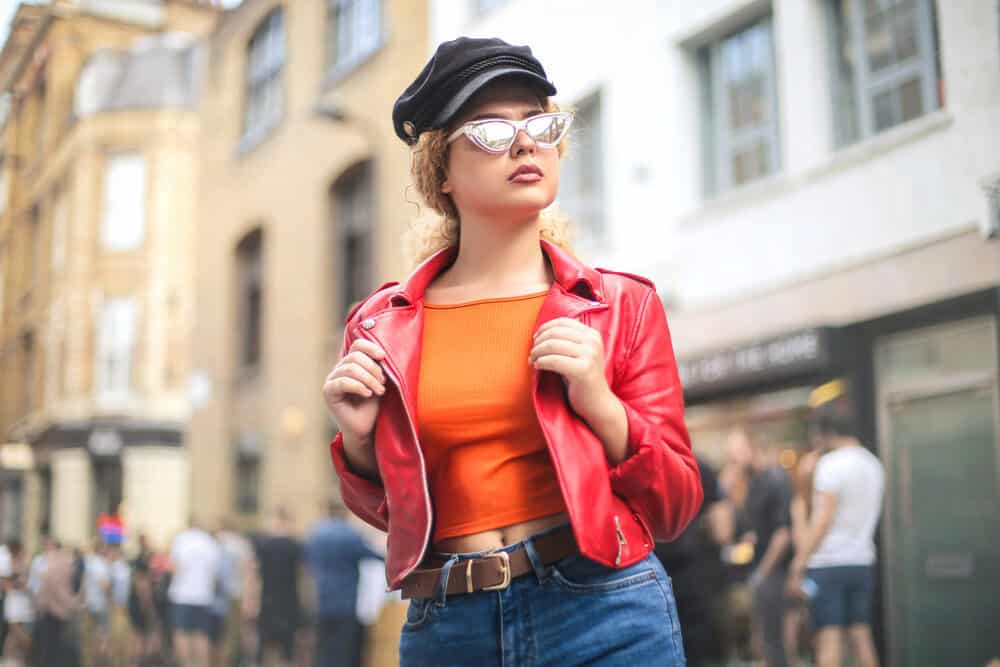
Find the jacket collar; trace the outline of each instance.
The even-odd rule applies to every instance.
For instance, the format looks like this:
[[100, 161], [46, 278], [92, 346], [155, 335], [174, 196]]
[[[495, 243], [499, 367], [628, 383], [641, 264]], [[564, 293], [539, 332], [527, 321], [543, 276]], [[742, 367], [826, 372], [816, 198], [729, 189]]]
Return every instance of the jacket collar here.
[[[604, 303], [603, 281], [599, 272], [584, 264], [569, 252], [549, 241], [540, 238], [541, 249], [552, 267], [556, 283], [568, 293], [577, 295], [596, 303]], [[459, 248], [455, 243], [433, 254], [419, 265], [393, 296], [393, 300], [401, 298], [411, 304], [423, 300], [426, 289], [435, 277], [451, 265], [457, 256]]]

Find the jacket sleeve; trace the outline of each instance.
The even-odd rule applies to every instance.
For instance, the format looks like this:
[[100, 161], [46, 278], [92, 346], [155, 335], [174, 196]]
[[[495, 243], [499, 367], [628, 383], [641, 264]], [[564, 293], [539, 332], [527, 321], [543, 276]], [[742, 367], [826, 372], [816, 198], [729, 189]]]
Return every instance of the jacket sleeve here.
[[340, 492], [345, 505], [360, 518], [371, 525], [383, 531], [388, 531], [388, 511], [385, 490], [381, 484], [358, 475], [349, 468], [343, 448], [343, 434], [338, 432], [330, 446], [331, 455], [336, 472], [340, 480]]
[[[384, 486], [378, 482], [358, 475], [351, 470], [344, 451], [343, 433], [338, 432], [330, 445], [330, 452], [334, 467], [340, 481], [340, 491], [344, 504], [362, 520], [383, 531], [387, 531], [388, 523], [388, 509]], [[338, 360], [344, 356], [352, 343], [347, 327], [344, 333], [344, 339]]]
[[683, 396], [664, 308], [654, 289], [650, 289], [645, 296], [614, 382], [613, 390], [624, 405], [628, 423], [627, 459], [610, 470], [610, 481], [614, 492], [623, 497], [648, 524], [655, 540], [671, 540], [681, 533], [697, 513], [702, 503], [703, 495], [697, 463], [691, 449], [690, 438], [684, 420]]

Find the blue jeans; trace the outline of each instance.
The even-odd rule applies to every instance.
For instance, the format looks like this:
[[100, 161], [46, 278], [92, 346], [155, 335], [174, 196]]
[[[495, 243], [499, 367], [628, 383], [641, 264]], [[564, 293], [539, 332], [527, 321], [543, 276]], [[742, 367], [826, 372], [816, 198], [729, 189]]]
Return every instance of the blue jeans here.
[[[676, 666], [685, 664], [679, 621], [670, 579], [654, 554], [632, 566], [618, 570], [601, 565], [576, 554], [548, 566], [543, 566], [531, 539], [495, 551], [509, 551], [524, 546], [534, 571], [513, 580], [507, 590], [446, 596], [440, 583], [435, 598], [411, 600], [400, 639], [400, 663], [401, 667], [432, 666], [519, 667], [587, 665], [636, 667], [650, 665]], [[490, 552], [451, 555], [442, 574], [442, 585], [451, 567], [461, 562]]]
[[874, 566], [863, 565], [861, 566], [835, 566], [808, 568], [807, 575], [817, 583], [817, 591], [811, 602], [813, 628], [818, 629], [829, 626], [848, 627], [854, 625], [872, 625], [872, 610], [874, 599]]

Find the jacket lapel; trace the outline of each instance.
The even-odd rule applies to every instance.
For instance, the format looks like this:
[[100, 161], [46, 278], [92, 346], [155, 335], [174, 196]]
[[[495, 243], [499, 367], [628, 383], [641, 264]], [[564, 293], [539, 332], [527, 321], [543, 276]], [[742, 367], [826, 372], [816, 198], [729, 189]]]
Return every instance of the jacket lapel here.
[[[362, 323], [362, 334], [374, 340], [386, 351], [390, 369], [399, 379], [402, 396], [411, 413], [412, 418], [416, 421], [417, 385], [419, 377], [423, 327], [423, 294], [433, 279], [453, 262], [459, 250], [454, 245], [437, 252], [418, 266], [404, 284], [390, 290], [380, 309], [373, 312]], [[545, 240], [541, 240], [540, 245], [552, 268], [555, 279], [541, 308], [535, 324], [535, 330], [548, 321], [561, 317], [578, 318], [586, 312], [606, 309], [600, 273], [582, 263], [565, 250]]]

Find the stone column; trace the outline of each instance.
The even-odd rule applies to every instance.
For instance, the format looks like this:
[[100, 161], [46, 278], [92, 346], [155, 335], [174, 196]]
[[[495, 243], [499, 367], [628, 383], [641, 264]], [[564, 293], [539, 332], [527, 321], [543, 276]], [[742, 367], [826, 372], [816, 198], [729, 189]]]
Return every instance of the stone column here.
[[182, 447], [143, 445], [126, 447], [122, 454], [124, 518], [129, 541], [133, 544], [139, 533], [146, 533], [154, 547], [160, 549], [168, 548], [174, 535], [187, 526], [190, 509], [190, 477], [187, 453]]
[[76, 546], [86, 546], [86, 542], [95, 532], [95, 527], [91, 525], [91, 509], [93, 478], [89, 454], [84, 448], [74, 448], [54, 452], [51, 458], [52, 480], [52, 532], [55, 537], [66, 544]]

